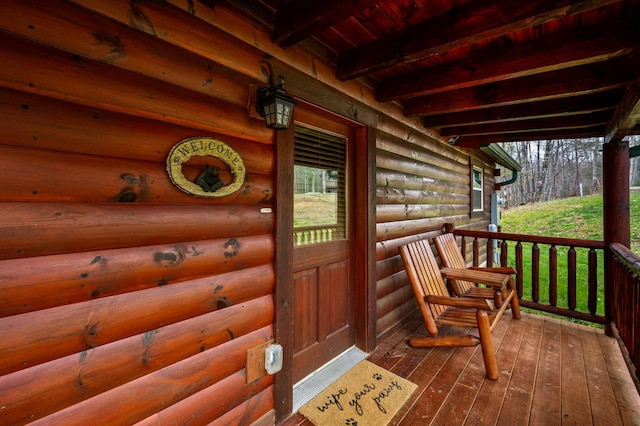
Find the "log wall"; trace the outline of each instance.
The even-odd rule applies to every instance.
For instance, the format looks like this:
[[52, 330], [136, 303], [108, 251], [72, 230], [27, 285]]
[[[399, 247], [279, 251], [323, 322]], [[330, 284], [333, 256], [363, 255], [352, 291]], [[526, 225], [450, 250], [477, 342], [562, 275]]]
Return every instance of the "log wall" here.
[[[376, 249], [377, 313], [377, 330], [379, 339], [383, 339], [416, 309], [413, 293], [398, 251], [398, 246], [423, 238], [430, 238], [442, 232], [442, 225], [449, 220], [461, 228], [486, 229], [490, 219], [490, 196], [494, 186], [493, 169], [488, 167], [484, 170], [485, 184], [485, 214], [479, 217], [470, 218], [470, 160], [467, 155], [424, 136], [403, 128], [392, 129], [393, 134], [377, 131], [376, 178], [377, 245]], [[407, 135], [403, 139], [398, 135]]]
[[[219, 56], [197, 36], [210, 29], [198, 19], [169, 3], [30, 1], [3, 1], [0, 7], [0, 204], [0, 371], [0, 424], [156, 424], [162, 422], [198, 424], [252, 423], [273, 409], [273, 376], [264, 376], [248, 383], [245, 371], [246, 351], [272, 339], [274, 318], [273, 217], [274, 134], [246, 111], [252, 86], [264, 83], [261, 51], [229, 37], [219, 36], [232, 49]], [[172, 185], [165, 167], [170, 148], [187, 137], [202, 136], [218, 138], [240, 153], [247, 171], [243, 187], [224, 198], [196, 198]], [[202, 168], [207, 159], [200, 156], [188, 165]], [[237, 72], [236, 63], [252, 71]]]
[[[303, 49], [278, 50], [252, 22], [223, 4], [214, 11], [199, 2], [180, 0], [139, 2], [91, 0], [7, 0], [0, 3], [0, 315], [0, 424], [157, 424], [161, 423], [218, 424], [249, 424], [273, 413], [276, 397], [271, 375], [247, 383], [245, 369], [246, 351], [273, 338], [275, 313], [274, 228], [275, 159], [274, 134], [249, 109], [255, 87], [268, 85], [273, 59], [340, 92], [320, 106], [340, 112], [353, 107], [351, 101], [333, 105], [341, 99], [362, 99], [360, 115], [376, 134], [376, 331], [381, 340], [417, 308], [397, 250], [398, 245], [437, 234], [446, 221], [461, 227], [486, 229], [493, 179], [490, 165], [485, 170], [486, 215], [472, 219], [469, 215], [469, 157], [400, 119], [394, 107], [374, 104], [372, 93], [358, 82], [338, 82], [330, 69]], [[172, 147], [184, 138], [212, 136], [231, 146], [243, 159], [247, 173], [241, 190], [222, 198], [195, 198], [174, 187], [166, 173], [166, 159]], [[207, 159], [195, 158], [189, 166], [203, 167]]]

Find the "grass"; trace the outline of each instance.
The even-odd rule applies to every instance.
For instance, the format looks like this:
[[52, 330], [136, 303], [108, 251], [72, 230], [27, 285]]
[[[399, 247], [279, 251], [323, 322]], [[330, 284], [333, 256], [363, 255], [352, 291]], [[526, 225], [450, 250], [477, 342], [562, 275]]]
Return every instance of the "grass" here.
[[[571, 198], [542, 203], [530, 204], [503, 211], [501, 221], [502, 232], [595, 240], [603, 240], [603, 228], [602, 195]], [[588, 265], [588, 249], [577, 249], [577, 310], [587, 312], [588, 289], [587, 285]], [[568, 307], [567, 276], [567, 247], [558, 247], [558, 279], [557, 306]], [[630, 199], [631, 227], [631, 248], [636, 254], [640, 252], [640, 191], [632, 191]], [[540, 245], [540, 289], [539, 302], [549, 303], [549, 291], [548, 278], [549, 274], [548, 261], [549, 245]], [[531, 244], [523, 244], [523, 256], [524, 298], [531, 300]], [[598, 264], [597, 313], [603, 314], [603, 252], [598, 250]], [[510, 247], [509, 264], [515, 264], [514, 250]]]
[[[601, 194], [583, 197], [576, 197], [542, 203], [529, 204], [502, 211], [501, 224], [503, 232], [517, 233], [558, 237], [599, 240], [603, 240], [603, 221], [602, 198]], [[640, 253], [640, 191], [630, 191], [630, 211], [631, 249], [636, 253]]]
[[294, 194], [294, 227], [319, 226], [337, 224], [337, 193], [329, 194], [311, 193], [309, 194]]

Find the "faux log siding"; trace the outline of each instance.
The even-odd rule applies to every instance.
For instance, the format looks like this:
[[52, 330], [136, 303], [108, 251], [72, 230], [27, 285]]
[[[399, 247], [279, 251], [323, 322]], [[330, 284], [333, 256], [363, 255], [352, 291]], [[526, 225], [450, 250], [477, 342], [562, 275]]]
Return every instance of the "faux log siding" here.
[[[444, 222], [469, 223], [470, 188], [469, 183], [469, 159], [454, 149], [442, 145], [436, 150], [433, 142], [415, 137], [403, 140], [382, 132], [377, 133], [377, 189], [377, 292], [378, 336], [382, 337], [416, 308], [412, 292], [396, 247], [419, 238], [430, 238], [439, 233]], [[486, 179], [486, 186], [494, 183]]]
[[[194, 136], [194, 129], [163, 122], [103, 110], [0, 87], [0, 114], [12, 126], [0, 126], [0, 135], [3, 144], [15, 146], [66, 152], [164, 163], [167, 153], [176, 142]], [[261, 174], [271, 176], [274, 170], [272, 148], [269, 141], [254, 143], [239, 138], [208, 132], [197, 131], [197, 135], [215, 137], [224, 141], [238, 152], [250, 174]]]
[[83, 302], [103, 297], [181, 282], [189, 279], [211, 275], [211, 265], [216, 265], [216, 276], [208, 278], [201, 287], [212, 286], [220, 290], [237, 280], [272, 279], [273, 271], [270, 265], [273, 257], [273, 241], [270, 235], [176, 243], [172, 245], [160, 245], [37, 257], [37, 263], [31, 258], [4, 260], [0, 272], [0, 318], [73, 303]]
[[[226, 311], [213, 312], [137, 335], [60, 358], [4, 376], [0, 384], [0, 394], [5, 402], [2, 419], [10, 423], [39, 418], [112, 389], [213, 348], [224, 347], [226, 343], [252, 333], [257, 329], [271, 325], [273, 313], [273, 304], [271, 297], [267, 296], [229, 307]], [[221, 359], [221, 364], [228, 361]]]
[[4, 241], [0, 248], [0, 258], [5, 259], [137, 246], [188, 241], [238, 237], [271, 233], [273, 226], [271, 214], [261, 213], [258, 206], [233, 205], [229, 206], [185, 205], [159, 206], [135, 203], [89, 204], [67, 203], [24, 203], [6, 202], [0, 204], [0, 237]]
[[271, 329], [263, 329], [233, 340], [225, 348], [220, 346], [189, 358], [75, 405], [34, 422], [33, 426], [59, 424], [84, 426], [88, 424], [132, 424], [149, 416], [159, 412], [164, 424], [164, 410], [169, 404], [169, 414], [181, 408], [173, 405], [182, 401], [189, 406], [181, 414], [185, 424], [189, 418], [197, 417], [199, 421], [192, 424], [205, 424], [215, 419], [236, 405], [272, 384], [273, 376], [266, 376], [246, 385], [246, 377], [243, 369], [247, 351], [273, 335]]
[[[82, 424], [175, 421], [197, 423], [254, 421], [273, 408], [273, 377], [267, 376], [247, 384], [244, 369], [246, 351], [274, 337], [273, 214], [260, 208], [272, 208], [274, 160], [273, 133], [246, 111], [253, 86], [267, 82], [262, 52], [219, 31], [169, 3], [140, 5], [133, 2], [69, 2], [54, 0], [45, 4], [35, 1], [7, 1], [0, 4], [0, 90], [0, 170], [0, 237], [3, 243], [0, 252], [0, 373], [0, 423]], [[212, 136], [232, 146], [243, 159], [248, 174], [240, 191], [221, 199], [194, 198], [171, 185], [164, 163], [171, 147], [186, 137]], [[207, 159], [194, 158], [184, 172], [195, 175]]]
[[[27, 201], [42, 200], [68, 202], [135, 202], [175, 204], [180, 203], [219, 204], [268, 204], [271, 199], [273, 183], [271, 176], [248, 172], [243, 185], [238, 191], [227, 197], [214, 199], [196, 198], [176, 189], [167, 178], [166, 164], [101, 157], [0, 146], [0, 169], [6, 172], [0, 174], [0, 187], [4, 188], [0, 200]], [[201, 156], [183, 167], [181, 172], [193, 182], [209, 160]], [[229, 172], [221, 172], [219, 176], [225, 182], [231, 182], [233, 178]], [[69, 164], [74, 164], [74, 174], [69, 174]]]

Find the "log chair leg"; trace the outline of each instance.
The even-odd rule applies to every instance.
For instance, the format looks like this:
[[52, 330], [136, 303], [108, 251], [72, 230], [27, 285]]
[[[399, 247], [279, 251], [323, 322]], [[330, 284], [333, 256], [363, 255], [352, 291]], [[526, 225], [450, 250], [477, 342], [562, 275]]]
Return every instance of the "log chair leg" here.
[[513, 278], [514, 277], [510, 277], [509, 281], [507, 286], [509, 290], [513, 291], [513, 296], [511, 299], [511, 305], [512, 315], [514, 319], [520, 319], [521, 315], [519, 307], [519, 301], [517, 292]]
[[480, 344], [482, 349], [487, 378], [493, 380], [497, 380], [499, 376], [498, 368], [493, 344], [491, 334], [491, 330], [488, 315], [484, 310], [478, 310], [476, 314], [480, 339]]
[[494, 304], [498, 309], [501, 308], [503, 301], [504, 297], [502, 292], [501, 290], [497, 290], [495, 291], [494, 292]]

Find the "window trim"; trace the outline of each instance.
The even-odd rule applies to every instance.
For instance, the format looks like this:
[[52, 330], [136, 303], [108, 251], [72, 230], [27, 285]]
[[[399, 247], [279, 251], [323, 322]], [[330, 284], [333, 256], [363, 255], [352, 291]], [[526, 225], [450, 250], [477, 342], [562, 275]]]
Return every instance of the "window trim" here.
[[[484, 214], [485, 204], [484, 196], [485, 198], [485, 176], [483, 164], [478, 159], [470, 158], [469, 166], [470, 188], [469, 186], [470, 194], [469, 206], [470, 210], [470, 217], [478, 217]], [[480, 205], [477, 209], [474, 203], [474, 196], [477, 190], [474, 186], [475, 179], [475, 172], [479, 172], [481, 180], [480, 185]]]

